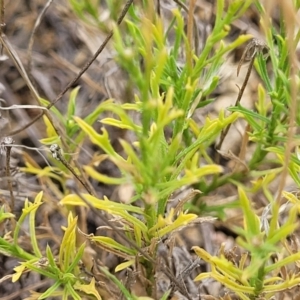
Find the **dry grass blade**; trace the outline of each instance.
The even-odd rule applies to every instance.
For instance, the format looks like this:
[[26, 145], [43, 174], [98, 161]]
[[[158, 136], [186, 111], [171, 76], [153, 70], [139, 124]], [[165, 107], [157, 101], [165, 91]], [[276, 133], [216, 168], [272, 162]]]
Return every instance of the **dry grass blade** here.
[[[4, 17], [5, 11], [5, 7], [4, 0], [0, 0], [1, 1], [0, 4], [0, 36], [2, 36], [3, 32], [3, 27], [5, 26]], [[3, 54], [3, 45], [1, 45], [1, 57]]]
[[11, 137], [7, 137], [3, 139], [2, 146], [5, 147], [6, 155], [6, 175], [8, 187], [10, 194], [11, 203], [10, 208], [12, 213], [13, 212], [14, 214], [15, 206], [15, 198], [14, 196], [12, 183], [10, 169], [11, 168], [10, 163], [11, 151], [12, 145], [14, 142], [12, 138]]
[[30, 37], [27, 53], [28, 57], [28, 62], [27, 67], [28, 65], [28, 70], [29, 76], [31, 76], [32, 64], [32, 50], [34, 42], [34, 37], [36, 32], [38, 28], [41, 23], [43, 17], [46, 13], [51, 4], [52, 4], [53, 0], [48, 0], [38, 17], [36, 21]]
[[[174, 0], [175, 3], [188, 14], [188, 24], [189, 30], [188, 28], [189, 42], [190, 43], [189, 47], [192, 48], [192, 43], [191, 43], [193, 35], [194, 37], [194, 42], [195, 54], [198, 55], [199, 55], [199, 47], [200, 41], [196, 18], [195, 17], [193, 13], [194, 8], [193, 10], [194, 5], [192, 0], [190, 3], [190, 7], [188, 8], [184, 3], [179, 0]], [[191, 26], [191, 23], [193, 23], [193, 26]], [[192, 56], [191, 58], [188, 59], [192, 59]]]

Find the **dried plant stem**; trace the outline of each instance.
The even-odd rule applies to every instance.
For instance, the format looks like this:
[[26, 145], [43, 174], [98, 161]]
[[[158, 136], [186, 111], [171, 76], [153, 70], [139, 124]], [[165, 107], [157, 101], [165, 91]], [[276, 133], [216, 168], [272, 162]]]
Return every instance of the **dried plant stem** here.
[[3, 142], [4, 147], [5, 145], [6, 155], [6, 173], [7, 183], [10, 195], [11, 203], [10, 208], [12, 213], [14, 213], [15, 207], [15, 200], [14, 196], [12, 183], [10, 169], [10, 164], [11, 150], [13, 142], [14, 142], [12, 138], [8, 137], [6, 137]]
[[158, 17], [159, 16], [161, 16], [161, 9], [160, 4], [160, 0], [157, 0], [157, 9], [156, 9]]
[[[236, 107], [240, 102], [242, 97], [245, 89], [247, 85], [251, 73], [255, 58], [255, 56], [253, 56], [250, 61], [250, 63], [242, 86], [239, 90], [239, 91], [235, 104]], [[220, 150], [224, 141], [225, 138], [231, 126], [231, 124], [230, 124], [222, 131], [221, 135], [220, 140], [216, 147], [217, 150]], [[219, 161], [219, 152], [217, 156], [218, 158], [217, 160]]]
[[191, 0], [189, 3], [188, 19], [187, 26], [187, 38], [188, 42], [186, 48], [186, 52], [187, 66], [190, 68], [192, 68], [193, 62], [193, 44], [192, 40], [193, 36], [194, 18], [195, 0]]
[[[269, 47], [263, 42], [257, 39], [252, 39], [248, 44], [242, 56], [237, 68], [237, 76], [239, 75], [240, 69], [242, 65], [245, 60], [250, 60], [250, 61], [246, 75], [243, 83], [241, 89], [240, 87], [239, 91], [235, 104], [236, 107], [240, 102], [242, 97], [249, 80], [253, 66], [256, 55], [259, 53], [263, 54], [266, 50], [268, 55]], [[231, 126], [231, 124], [230, 124], [222, 131], [219, 143], [216, 146], [216, 150], [220, 150], [224, 141], [225, 138]], [[218, 152], [216, 159], [216, 160], [218, 164], [220, 159], [220, 155]]]
[[28, 60], [27, 67], [29, 76], [32, 77], [31, 75], [32, 67], [32, 52], [34, 41], [35, 34], [38, 28], [41, 23], [42, 18], [43, 18], [47, 11], [53, 1], [54, 0], [48, 0], [37, 18], [32, 31], [31, 34], [28, 46], [27, 52]]
[[95, 190], [89, 180], [88, 180], [85, 172], [83, 172], [83, 168], [82, 167], [75, 158], [74, 163], [75, 167], [79, 170], [82, 180], [85, 184], [85, 187], [88, 187], [89, 192], [91, 195], [95, 195], [97, 194]]
[[179, 6], [187, 13], [188, 13], [188, 7], [182, 2], [178, 0], [174, 0], [175, 3]]
[[[0, 0], [0, 37], [3, 33], [3, 27], [5, 26], [4, 17], [5, 11], [5, 7], [4, 0]], [[1, 55], [3, 55], [3, 45], [1, 45]]]
[[[245, 164], [243, 163], [245, 162], [247, 146], [249, 141], [249, 132], [251, 131], [251, 127], [250, 124], [248, 124], [245, 129], [244, 135], [243, 136], [242, 141], [238, 158], [239, 158], [240, 162], [240, 163], [236, 163], [234, 168], [233, 171], [234, 173], [242, 171], [244, 168], [245, 169], [248, 171], [248, 166]], [[241, 162], [243, 165], [242, 170], [241, 169]]]
[[[88, 69], [104, 49], [109, 41], [112, 37], [113, 35], [113, 31], [111, 31], [95, 53], [92, 57], [79, 72], [66, 86], [59, 94], [54, 101], [53, 101], [46, 107], [49, 109], [57, 103], [64, 95], [81, 77]], [[13, 131], [9, 133], [10, 137], [24, 130], [32, 125], [46, 113], [43, 111], [37, 115], [32, 121], [18, 129]], [[127, 0], [127, 1], [117, 21], [118, 26], [121, 23], [130, 7], [130, 6], [133, 2], [133, 0]]]
[[[194, 10], [191, 6], [192, 5], [194, 1], [192, 1], [189, 8], [182, 2], [179, 0], [173, 0], [176, 4], [188, 14], [189, 18], [189, 23], [192, 18], [193, 22], [193, 27], [194, 42], [195, 54], [198, 55], [199, 53], [199, 38], [197, 24], [196, 20], [193, 14]], [[190, 47], [192, 47], [191, 44], [192, 46], [191, 40], [188, 42], [190, 43]]]
[[94, 195], [89, 185], [82, 180], [76, 173], [74, 169], [66, 160], [63, 156], [60, 148], [57, 144], [53, 144], [52, 146], [51, 144], [50, 150], [52, 153], [53, 158], [54, 158], [62, 163], [74, 176], [79, 182], [83, 185], [90, 195]]

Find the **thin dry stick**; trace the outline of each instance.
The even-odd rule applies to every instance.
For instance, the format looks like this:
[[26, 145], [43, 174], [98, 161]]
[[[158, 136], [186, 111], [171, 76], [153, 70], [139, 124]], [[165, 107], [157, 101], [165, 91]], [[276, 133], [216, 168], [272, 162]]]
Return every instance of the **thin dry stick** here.
[[[198, 55], [199, 49], [198, 50], [199, 44], [199, 38], [197, 24], [196, 20], [193, 14], [194, 31], [194, 35], [195, 39], [194, 44], [195, 50], [195, 54]], [[183, 3], [179, 0], [172, 0], [181, 8], [189, 15], [189, 8]]]
[[160, 16], [161, 16], [161, 9], [160, 4], [160, 0], [157, 0], [157, 15]]
[[32, 31], [31, 34], [29, 41], [27, 52], [28, 60], [27, 69], [28, 67], [28, 73], [31, 78], [32, 64], [32, 52], [34, 41], [35, 34], [37, 30], [41, 23], [42, 18], [43, 18], [47, 11], [53, 1], [54, 0], [48, 0], [44, 7], [37, 18]]
[[251, 131], [251, 127], [250, 124], [248, 124], [245, 129], [244, 135], [243, 136], [239, 154], [238, 159], [239, 157], [239, 162], [236, 162], [234, 167], [233, 172], [234, 173], [238, 172], [238, 170], [241, 170], [241, 164], [243, 165], [242, 169], [244, 169], [248, 170], [248, 166], [244, 163], [245, 161], [247, 147], [249, 139], [249, 132]]
[[[113, 35], [113, 31], [111, 31], [101, 45], [94, 55], [92, 57], [80, 71], [66, 86], [59, 94], [56, 99], [47, 106], [48, 110], [49, 109], [57, 103], [63, 96], [80, 78], [88, 69], [104, 49], [109, 41], [112, 37]], [[30, 122], [21, 128], [15, 130], [9, 133], [10, 137], [24, 130], [29, 127], [33, 124], [45, 114], [44, 110], [43, 112], [42, 112], [38, 115]], [[117, 24], [120, 25], [126, 14], [129, 9], [130, 5], [133, 3], [133, 0], [128, 0], [123, 9], [117, 21]]]
[[[252, 39], [247, 46], [238, 65], [237, 72], [237, 76], [239, 75], [240, 69], [244, 61], [250, 60], [250, 61], [246, 75], [242, 86], [239, 90], [239, 91], [235, 104], [236, 107], [240, 102], [242, 97], [245, 89], [247, 85], [251, 73], [255, 58], [258, 53], [262, 53], [264, 50], [268, 50], [268, 48], [266, 44], [261, 41], [257, 39]], [[217, 150], [220, 150], [226, 136], [231, 126], [231, 124], [230, 124], [222, 131], [221, 135], [220, 140], [216, 147]], [[220, 157], [220, 156], [218, 154], [217, 159], [218, 162]]]
[[10, 193], [11, 203], [11, 212], [14, 213], [15, 205], [15, 200], [13, 192], [10, 169], [10, 162], [11, 150], [12, 146], [11, 146], [14, 142], [12, 138], [10, 137], [6, 137], [3, 142], [3, 146], [5, 146], [6, 154], [6, 175], [8, 188]]
[[178, 280], [184, 281], [185, 278], [189, 276], [190, 276], [191, 273], [195, 268], [200, 266], [201, 264], [201, 258], [199, 257], [197, 257], [191, 264], [186, 266], [180, 273], [177, 277]]
[[40, 106], [36, 105], [10, 105], [12, 106], [2, 107], [0, 105], [0, 110], [5, 110], [22, 109], [36, 109], [47, 110], [47, 108], [45, 107]]
[[53, 158], [54, 158], [62, 163], [75, 177], [85, 188], [88, 192], [89, 194], [93, 195], [93, 193], [88, 184], [85, 183], [76, 173], [72, 166], [67, 162], [63, 156], [60, 147], [56, 144], [54, 144], [50, 146], [50, 150], [52, 153]]
[[192, 68], [193, 62], [193, 45], [192, 41], [194, 25], [194, 14], [195, 4], [195, 0], [191, 0], [189, 3], [188, 19], [187, 26], [187, 39], [188, 39], [186, 55], [187, 63], [188, 67]]
[[[4, 19], [5, 9], [4, 0], [0, 0], [0, 36], [1, 36], [3, 32], [3, 28], [5, 25]], [[3, 45], [1, 45], [1, 55], [3, 55]]]
[[73, 161], [76, 168], [79, 170], [81, 177], [83, 181], [84, 183], [85, 181], [85, 186], [87, 186], [89, 188], [90, 192], [91, 195], [95, 195], [97, 194], [94, 188], [91, 183], [88, 179], [88, 177], [84, 171], [83, 172], [83, 168], [81, 164], [79, 163], [78, 163], [77, 159], [74, 159]]

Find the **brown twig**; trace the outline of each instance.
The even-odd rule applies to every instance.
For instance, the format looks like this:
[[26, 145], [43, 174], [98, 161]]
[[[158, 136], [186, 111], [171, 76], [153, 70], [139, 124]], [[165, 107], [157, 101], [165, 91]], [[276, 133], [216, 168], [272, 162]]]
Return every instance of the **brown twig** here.
[[89, 185], [82, 180], [76, 173], [74, 169], [66, 160], [63, 156], [60, 147], [56, 144], [54, 144], [50, 146], [50, 150], [52, 154], [53, 158], [54, 158], [62, 163], [74, 176], [79, 182], [83, 185], [90, 195], [93, 195], [93, 193]]
[[[248, 83], [251, 73], [255, 58], [258, 53], [262, 53], [264, 50], [268, 49], [267, 45], [261, 41], [257, 39], [252, 39], [248, 44], [237, 67], [237, 76], [239, 75], [240, 69], [244, 61], [250, 61], [246, 75], [243, 83], [241, 88], [239, 88], [239, 92], [234, 106], [237, 106], [240, 102], [243, 95], [245, 89]], [[216, 147], [217, 150], [220, 150], [224, 141], [225, 138], [231, 126], [231, 124], [230, 124], [222, 131], [221, 135], [220, 140]], [[218, 152], [217, 159], [218, 162], [220, 157], [220, 156]]]
[[174, 0], [175, 3], [179, 6], [187, 13], [189, 12], [187, 11], [189, 11], [187, 6], [182, 2], [178, 0]]
[[[200, 54], [198, 53], [199, 51], [199, 39], [197, 23], [195, 18], [193, 14], [194, 33], [195, 41], [194, 40], [195, 53], [196, 55]], [[184, 3], [179, 0], [172, 0], [181, 8], [189, 15], [189, 9]]]
[[246, 170], [248, 171], [249, 169], [245, 162], [247, 146], [249, 141], [249, 132], [251, 131], [251, 127], [250, 124], [248, 124], [245, 129], [242, 139], [242, 141], [238, 158], [239, 159], [235, 164], [234, 168], [233, 169], [233, 173], [242, 172], [240, 171]]
[[[54, 101], [53, 101], [46, 107], [49, 109], [57, 103], [64, 95], [80, 78], [88, 69], [91, 65], [97, 58], [104, 49], [109, 41], [112, 37], [113, 35], [113, 31], [111, 31], [98, 49], [92, 57], [85, 65], [80, 71], [66, 86], [59, 94]], [[45, 114], [44, 110], [40, 114], [35, 117], [32, 121], [18, 129], [15, 130], [9, 133], [10, 137], [24, 130], [29, 127], [33, 124]], [[130, 6], [133, 2], [133, 0], [127, 0], [127, 1], [117, 21], [117, 24], [120, 25], [126, 14], [129, 9]]]
[[[5, 7], [4, 0], [0, 0], [0, 36], [2, 35], [3, 31], [3, 27], [5, 26], [4, 17], [5, 11]], [[1, 45], [1, 55], [3, 55], [3, 45]]]
[[29, 41], [27, 52], [28, 60], [27, 67], [29, 76], [32, 77], [31, 73], [32, 69], [32, 49], [33, 47], [35, 34], [37, 30], [41, 23], [42, 18], [43, 18], [47, 11], [53, 1], [54, 0], [48, 0], [47, 2], [40, 13], [34, 25]]
[[186, 54], [187, 66], [190, 68], [192, 68], [193, 62], [193, 44], [192, 42], [194, 25], [195, 24], [194, 15], [195, 4], [195, 0], [191, 0], [189, 3], [188, 17], [187, 26], [187, 38], [188, 42], [186, 48]]
[[13, 212], [14, 214], [15, 206], [15, 201], [12, 184], [10, 169], [10, 162], [11, 150], [12, 146], [11, 146], [14, 142], [12, 138], [10, 137], [6, 137], [3, 141], [3, 146], [5, 147], [6, 153], [6, 173], [7, 183], [10, 195], [11, 202], [11, 206], [10, 206], [12, 214]]
[[157, 10], [157, 14], [160, 18], [161, 14], [161, 11], [160, 0], [157, 0], [157, 7], [156, 12]]

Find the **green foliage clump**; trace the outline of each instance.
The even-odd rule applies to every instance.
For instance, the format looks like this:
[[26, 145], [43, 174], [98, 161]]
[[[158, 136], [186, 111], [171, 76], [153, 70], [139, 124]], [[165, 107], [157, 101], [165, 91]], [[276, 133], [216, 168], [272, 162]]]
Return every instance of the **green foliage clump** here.
[[[211, 267], [211, 271], [198, 274], [196, 281], [212, 278], [218, 281], [242, 299], [269, 298], [279, 292], [297, 286], [300, 282], [300, 278], [296, 271], [287, 272], [288, 264], [297, 265], [300, 258], [299, 252], [292, 253], [287, 241], [298, 228], [297, 217], [299, 210], [299, 200], [291, 193], [283, 192], [285, 178], [288, 173], [299, 187], [299, 161], [297, 150], [292, 151], [298, 143], [298, 135], [291, 136], [292, 127], [299, 124], [299, 114], [290, 115], [295, 106], [300, 78], [291, 54], [296, 51], [300, 34], [291, 35], [291, 23], [285, 21], [284, 12], [278, 29], [269, 22], [263, 6], [256, 0], [230, 0], [227, 6], [223, 0], [217, 0], [215, 21], [213, 29], [200, 53], [196, 53], [195, 41], [188, 34], [194, 30], [194, 20], [188, 20], [186, 33], [183, 13], [178, 9], [174, 10], [169, 28], [165, 28], [162, 18], [154, 12], [153, 4], [147, 1], [132, 5], [122, 27], [113, 25], [113, 41], [116, 62], [126, 72], [134, 90], [134, 99], [126, 99], [121, 103], [114, 99], [108, 99], [99, 104], [93, 112], [84, 118], [76, 117], [76, 100], [79, 89], [71, 91], [66, 116], [53, 107], [52, 112], [63, 128], [66, 136], [59, 136], [48, 118], [44, 118], [48, 134], [41, 142], [46, 145], [57, 144], [72, 154], [87, 138], [104, 153], [94, 156], [89, 164], [74, 167], [70, 154], [63, 155], [59, 149], [51, 159], [54, 166], [42, 169], [28, 161], [24, 171], [52, 180], [57, 180], [62, 187], [60, 203], [65, 209], [67, 222], [58, 255], [54, 255], [50, 247], [40, 249], [35, 229], [35, 215], [43, 201], [43, 192], [38, 194], [33, 203], [26, 202], [21, 215], [16, 222], [13, 236], [0, 237], [0, 253], [18, 258], [23, 261], [15, 269], [14, 282], [26, 271], [33, 271], [54, 280], [54, 285], [33, 299], [45, 299], [51, 296], [59, 296], [63, 299], [87, 297], [101, 299], [101, 288], [97, 287], [95, 276], [91, 275], [88, 284], [82, 277], [84, 256], [88, 244], [93, 243], [125, 260], [115, 268], [115, 274], [130, 267], [142, 268], [148, 281], [145, 289], [149, 297], [154, 297], [157, 248], [159, 242], [190, 224], [203, 221], [201, 217], [210, 214], [221, 218], [225, 217], [224, 209], [239, 208], [243, 216], [243, 225], [232, 228], [238, 236], [237, 243], [244, 252], [237, 263], [222, 247], [216, 257], [199, 247], [193, 247], [195, 253]], [[226, 38], [234, 21], [238, 19], [253, 5], [260, 11], [266, 39], [265, 44], [251, 44], [242, 60], [250, 60], [261, 79], [255, 111], [243, 107], [239, 101], [226, 112], [222, 110], [216, 118], [207, 116], [202, 125], [196, 124], [195, 114], [205, 106], [213, 102], [210, 96], [218, 86], [220, 70], [230, 52], [251, 40], [251, 35], [242, 35], [229, 43]], [[209, 156], [209, 147], [226, 137], [229, 127], [241, 118], [247, 123], [247, 136], [255, 148], [251, 160], [242, 162], [247, 166], [227, 174], [221, 165]], [[74, 215], [78, 207], [88, 208], [100, 216], [104, 214], [117, 218], [120, 235], [126, 243], [104, 236], [87, 235], [77, 230], [77, 219]], [[116, 203], [105, 196], [100, 199], [81, 177], [88, 177], [98, 182], [109, 185], [132, 185], [134, 193], [127, 203]], [[209, 207], [198, 202], [200, 192], [205, 196], [219, 187], [229, 183], [235, 185], [238, 191], [235, 201], [219, 207]], [[70, 1], [72, 9], [79, 18], [103, 30], [104, 26], [98, 19], [98, 1]], [[111, 126], [131, 132], [134, 139], [133, 144], [121, 138], [122, 154], [114, 149], [105, 126]], [[168, 201], [174, 193], [191, 185], [196, 191], [190, 202], [168, 209]], [[24, 251], [18, 244], [20, 228], [28, 216], [32, 253]], [[101, 267], [101, 272], [118, 287], [126, 299], [147, 299], [134, 295], [113, 273]], [[257, 216], [250, 197], [261, 190], [269, 202], [261, 218]], [[108, 159], [120, 170], [120, 177], [110, 177], [97, 171], [95, 167]], [[288, 216], [285, 224], [278, 226], [282, 195], [293, 207], [288, 206]], [[67, 178], [74, 175], [86, 189], [87, 193], [79, 193], [77, 189], [69, 186]], [[277, 175], [282, 177], [278, 195], [271, 195], [269, 187]], [[120, 8], [116, 1], [106, 1], [113, 20]], [[0, 221], [13, 220], [15, 216], [1, 208]], [[263, 168], [270, 156], [277, 168], [271, 169]], [[101, 132], [97, 132], [93, 126], [98, 119], [104, 125]], [[174, 34], [174, 43], [170, 45], [169, 38], [170, 31]], [[251, 185], [242, 184], [244, 178], [251, 179]], [[264, 53], [269, 56], [270, 73]], [[44, 106], [50, 105], [46, 99], [40, 99]], [[299, 10], [299, 3], [294, 1], [294, 9]], [[177, 280], [173, 277], [176, 288], [180, 289]], [[162, 299], [166, 299], [171, 291], [167, 291]], [[240, 101], [243, 91], [242, 87], [238, 96]]]

